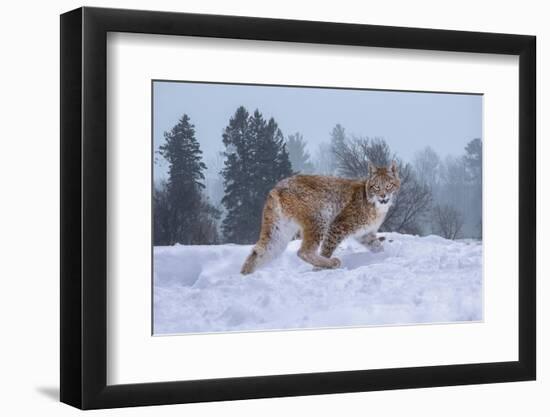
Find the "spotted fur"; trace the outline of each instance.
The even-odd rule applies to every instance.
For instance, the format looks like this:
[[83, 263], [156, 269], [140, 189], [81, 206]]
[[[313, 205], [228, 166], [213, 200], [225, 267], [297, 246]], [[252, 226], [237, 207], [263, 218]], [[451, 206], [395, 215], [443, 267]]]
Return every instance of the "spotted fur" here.
[[344, 238], [353, 235], [372, 250], [381, 250], [381, 240], [377, 239], [376, 232], [383, 222], [394, 197], [399, 190], [400, 184], [397, 167], [394, 161], [390, 167], [369, 166], [369, 176], [367, 180], [353, 180], [334, 177], [313, 175], [297, 175], [280, 181], [269, 194], [264, 207], [260, 235], [259, 239], [242, 267], [241, 273], [249, 274], [280, 254], [295, 235], [299, 232], [303, 241], [297, 254], [300, 258], [318, 268], [338, 268], [341, 263], [339, 259], [332, 257], [334, 251]]

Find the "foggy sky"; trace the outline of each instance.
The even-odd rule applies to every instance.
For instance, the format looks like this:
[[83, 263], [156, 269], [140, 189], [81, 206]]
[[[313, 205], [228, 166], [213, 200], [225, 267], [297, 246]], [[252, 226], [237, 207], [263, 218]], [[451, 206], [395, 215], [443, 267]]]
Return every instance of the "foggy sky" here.
[[[344, 127], [348, 135], [383, 137], [397, 155], [406, 161], [411, 161], [415, 152], [427, 146], [431, 147], [441, 156], [462, 154], [465, 146], [472, 138], [482, 138], [482, 96], [478, 95], [331, 89], [237, 85], [154, 81], [154, 114], [153, 137], [155, 151], [164, 141], [163, 132], [170, 130], [184, 113], [188, 114], [196, 130], [196, 136], [201, 146], [206, 164], [223, 149], [222, 132], [239, 105], [244, 105], [251, 114], [257, 108], [266, 119], [273, 116], [286, 138], [290, 133], [301, 132], [308, 143], [310, 155], [315, 156], [318, 144], [329, 141], [331, 129], [338, 123]], [[165, 175], [163, 167], [155, 166], [155, 180]]]

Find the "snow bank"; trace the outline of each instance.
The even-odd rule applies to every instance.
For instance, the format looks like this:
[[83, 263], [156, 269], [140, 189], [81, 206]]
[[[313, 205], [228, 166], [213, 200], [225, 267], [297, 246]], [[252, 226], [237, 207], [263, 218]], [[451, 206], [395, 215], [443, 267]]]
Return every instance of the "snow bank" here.
[[304, 328], [477, 321], [482, 320], [482, 244], [474, 241], [451, 241], [435, 236], [420, 237], [387, 232], [384, 252], [372, 254], [352, 239], [344, 241], [334, 255], [343, 260], [341, 269], [316, 271], [296, 256], [300, 241], [292, 241], [282, 256], [269, 265], [246, 277], [239, 274], [240, 268], [251, 247], [235, 245], [154, 247], [154, 333], [161, 334]]

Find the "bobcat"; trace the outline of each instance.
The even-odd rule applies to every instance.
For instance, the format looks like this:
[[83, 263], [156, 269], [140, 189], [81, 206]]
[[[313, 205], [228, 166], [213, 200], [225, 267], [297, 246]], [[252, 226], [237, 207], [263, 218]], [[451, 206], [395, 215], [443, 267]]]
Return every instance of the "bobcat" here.
[[314, 175], [298, 175], [281, 180], [269, 193], [264, 206], [260, 237], [242, 267], [241, 274], [249, 274], [283, 252], [289, 242], [299, 232], [303, 238], [298, 254], [300, 258], [318, 268], [338, 268], [341, 264], [340, 259], [331, 257], [334, 251], [344, 238], [353, 235], [369, 248], [376, 251], [382, 249], [381, 243], [382, 239], [377, 239], [376, 232], [383, 222], [394, 197], [400, 188], [397, 164], [393, 161], [390, 167], [377, 167], [369, 164], [369, 177], [365, 180], [353, 180], [334, 177]]

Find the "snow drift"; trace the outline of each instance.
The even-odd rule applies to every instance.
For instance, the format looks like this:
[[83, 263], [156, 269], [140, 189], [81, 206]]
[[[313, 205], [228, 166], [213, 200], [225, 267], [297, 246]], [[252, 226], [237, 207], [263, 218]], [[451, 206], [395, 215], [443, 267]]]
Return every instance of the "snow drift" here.
[[450, 241], [437, 236], [420, 237], [386, 232], [385, 251], [373, 254], [352, 239], [344, 241], [334, 254], [342, 260], [342, 267], [334, 270], [313, 271], [311, 265], [300, 260], [296, 254], [300, 241], [291, 242], [284, 253], [265, 267], [246, 277], [238, 273], [252, 246], [236, 245], [154, 247], [154, 334], [163, 334], [286, 329], [474, 321], [482, 320], [482, 244], [477, 241]]

